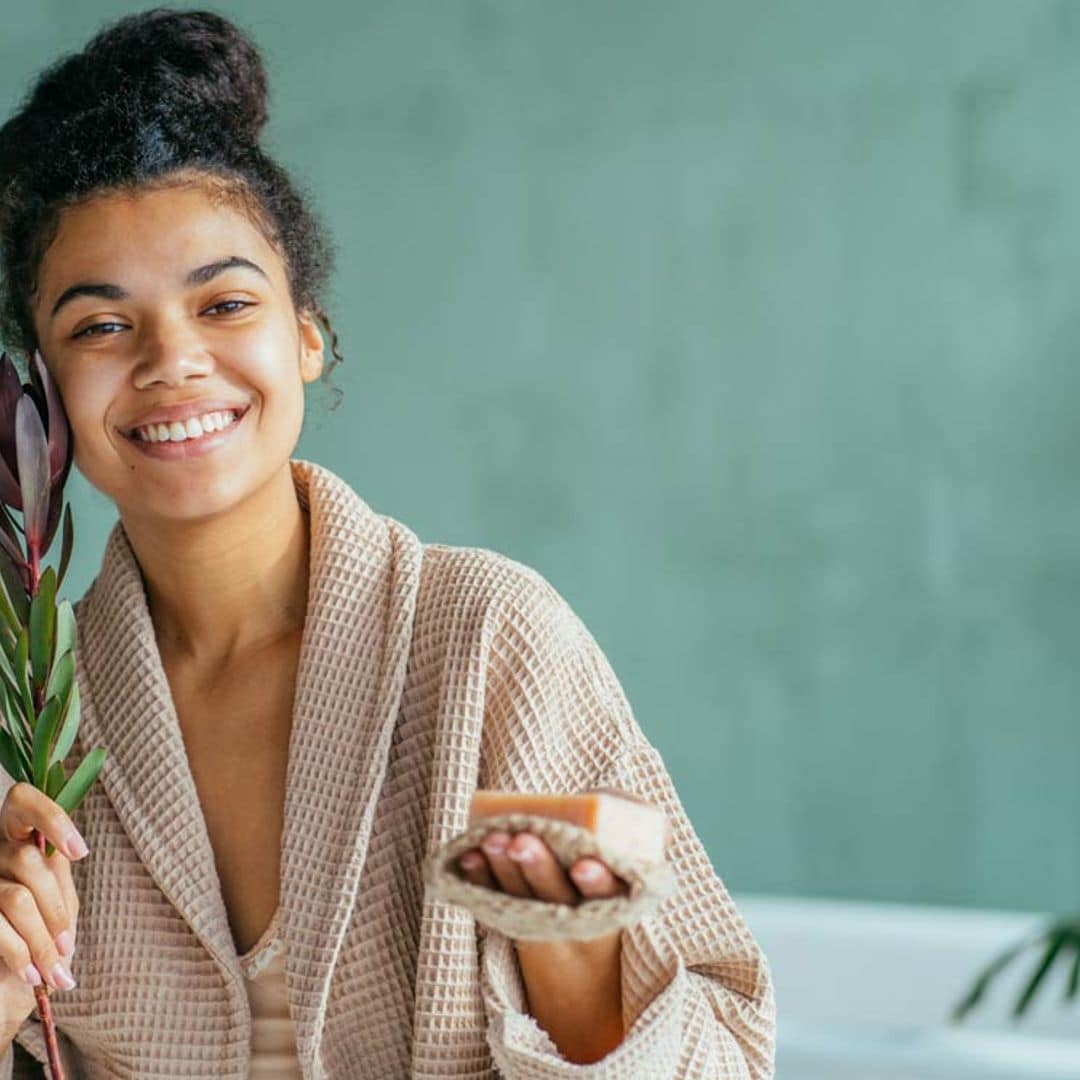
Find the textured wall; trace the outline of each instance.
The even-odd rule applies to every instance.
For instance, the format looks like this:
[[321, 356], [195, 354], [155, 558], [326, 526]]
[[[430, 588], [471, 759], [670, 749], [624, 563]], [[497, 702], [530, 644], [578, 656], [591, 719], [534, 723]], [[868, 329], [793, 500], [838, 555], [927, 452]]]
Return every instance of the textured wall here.
[[[335, 376], [346, 397], [336, 413], [316, 394], [298, 452], [339, 470], [372, 506], [409, 524], [423, 539], [492, 547], [538, 568], [567, 597], [608, 653], [646, 732], [661, 750], [714, 861], [732, 889], [1044, 908], [1080, 906], [1078, 813], [1080, 592], [1077, 392], [1080, 388], [1080, 4], [1037, 2], [708, 2], [458, 0], [417, 3], [251, 1], [214, 5], [254, 32], [273, 78], [269, 144], [309, 189], [339, 244], [340, 268], [329, 303], [347, 359]], [[52, 2], [13, 9], [0, 39], [0, 93], [11, 108], [31, 74], [112, 17], [144, 5]], [[79, 594], [94, 574], [113, 508], [78, 477], [73, 483], [81, 544], [70, 587]]]

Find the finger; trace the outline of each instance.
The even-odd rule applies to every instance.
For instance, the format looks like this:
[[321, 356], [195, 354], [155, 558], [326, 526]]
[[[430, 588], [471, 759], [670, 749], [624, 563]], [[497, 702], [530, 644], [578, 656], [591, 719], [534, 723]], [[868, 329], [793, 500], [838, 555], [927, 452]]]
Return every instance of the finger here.
[[486, 858], [481, 850], [474, 848], [463, 853], [459, 858], [459, 864], [466, 879], [473, 884], [495, 890], [500, 889]]
[[18, 975], [30, 986], [39, 985], [44, 981], [40, 971], [34, 962], [30, 949], [24, 939], [4, 916], [0, 913], [0, 957], [9, 970]]
[[42, 916], [33, 892], [27, 887], [19, 882], [4, 880], [0, 882], [0, 912], [24, 941], [29, 949], [33, 962], [48, 984], [57, 989], [72, 989], [75, 983], [66, 964], [60, 956], [53, 938]]
[[515, 835], [507, 849], [507, 856], [518, 864], [526, 881], [535, 897], [547, 901], [577, 905], [579, 898], [578, 893], [567, 874], [545, 841], [534, 834], [523, 832]]
[[488, 860], [500, 888], [512, 896], [531, 898], [532, 893], [518, 865], [508, 858], [505, 852], [511, 838], [506, 832], [496, 831], [487, 835], [481, 843], [481, 847]]
[[584, 857], [573, 863], [570, 869], [570, 875], [584, 898], [589, 899], [605, 898], [629, 894], [629, 887], [625, 881], [615, 875], [603, 861], [594, 857]]
[[77, 927], [79, 908], [79, 899], [74, 884], [70, 860], [59, 850], [46, 860], [53, 865], [53, 871], [58, 883], [67, 913], [67, 928], [71, 935], [70, 942], [65, 942], [58, 936], [58, 946], [62, 954], [69, 957], [73, 951], [77, 933]]
[[8, 839], [14, 841], [30, 840], [34, 829], [43, 833], [47, 840], [74, 860], [81, 858], [88, 852], [85, 842], [62, 807], [44, 793], [25, 781], [19, 781], [10, 788], [0, 809], [0, 832]]
[[69, 862], [61, 850], [54, 851], [53, 856], [46, 858], [33, 843], [19, 842], [0, 845], [0, 875], [10, 882], [19, 883], [29, 889], [35, 900], [37, 909], [49, 934], [56, 942], [58, 950], [63, 944], [56, 940], [65, 931], [71, 931], [71, 921], [62, 885], [57, 876], [56, 870], [59, 864]]

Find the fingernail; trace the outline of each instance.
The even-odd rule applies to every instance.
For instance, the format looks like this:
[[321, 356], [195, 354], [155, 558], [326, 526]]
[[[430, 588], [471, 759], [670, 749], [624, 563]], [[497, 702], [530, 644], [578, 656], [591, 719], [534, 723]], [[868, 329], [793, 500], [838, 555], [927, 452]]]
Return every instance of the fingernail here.
[[61, 962], [57, 961], [53, 966], [51, 970], [52, 979], [55, 985], [60, 989], [69, 990], [75, 988], [77, 984], [75, 979]]
[[57, 946], [62, 955], [69, 956], [73, 953], [75, 945], [73, 936], [70, 931], [64, 930], [57, 935], [56, 940]]
[[479, 868], [483, 861], [482, 856], [475, 852], [470, 852], [461, 856], [460, 861], [463, 868], [469, 870]]
[[71, 833], [66, 838], [64, 844], [66, 850], [70, 857], [74, 859], [79, 859], [88, 854], [88, 848], [82, 837], [77, 833]]
[[29, 984], [35, 986], [40, 985], [43, 981], [40, 973], [35, 965], [31, 962], [21, 973], [22, 978]]
[[505, 837], [489, 836], [482, 842], [481, 846], [486, 853], [492, 855], [500, 855], [504, 853], [506, 849], [508, 840]]
[[585, 881], [594, 881], [599, 879], [602, 872], [599, 866], [594, 863], [585, 863], [574, 869], [574, 876]]
[[525, 862], [531, 861], [537, 857], [538, 853], [535, 843], [531, 841], [523, 842], [523, 846], [517, 848], [513, 847], [508, 848], [507, 853], [508, 857], [514, 861]]

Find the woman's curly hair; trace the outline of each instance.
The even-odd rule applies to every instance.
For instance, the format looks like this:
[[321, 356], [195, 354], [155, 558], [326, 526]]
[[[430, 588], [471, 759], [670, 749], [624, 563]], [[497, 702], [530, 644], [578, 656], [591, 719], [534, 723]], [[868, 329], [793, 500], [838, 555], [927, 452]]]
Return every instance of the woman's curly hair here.
[[310, 312], [329, 334], [334, 359], [324, 367], [323, 380], [341, 359], [337, 336], [318, 299], [333, 268], [335, 252], [325, 230], [283, 168], [258, 147], [259, 135], [267, 120], [267, 80], [258, 48], [239, 28], [221, 16], [205, 10], [182, 11], [158, 7], [121, 18], [97, 33], [80, 52], [64, 56], [42, 71], [12, 117], [0, 129], [0, 338], [28, 359], [37, 345], [30, 307], [43, 255], [57, 233], [61, 210], [98, 195], [191, 185], [243, 211], [283, 258], [294, 308]]

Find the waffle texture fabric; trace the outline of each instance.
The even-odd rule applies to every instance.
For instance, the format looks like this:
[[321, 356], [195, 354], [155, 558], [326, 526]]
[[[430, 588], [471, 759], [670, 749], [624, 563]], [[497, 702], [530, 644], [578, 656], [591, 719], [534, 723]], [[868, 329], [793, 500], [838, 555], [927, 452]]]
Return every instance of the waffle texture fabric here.
[[[422, 542], [405, 525], [372, 510], [345, 481], [323, 466], [294, 458], [290, 463], [299, 501], [310, 517], [309, 593], [293, 707], [281, 848], [280, 921], [286, 994], [304, 1080], [503, 1077], [519, 1080], [586, 1078], [768, 1078], [774, 1071], [775, 1004], [768, 963], [711, 865], [656, 750], [646, 739], [603, 652], [565, 600], [538, 572], [495, 551]], [[100, 775], [73, 816], [91, 851], [71, 867], [80, 904], [73, 990], [51, 994], [59, 1038], [72, 1080], [248, 1079], [253, 1018], [211, 847], [133, 550], [119, 520], [109, 536], [99, 574], [76, 605], [81, 721], [69, 768], [96, 745], [108, 748]], [[529, 1013], [512, 939], [479, 924], [467, 910], [426, 895], [423, 860], [467, 827], [471, 795], [477, 788], [576, 792], [600, 787], [625, 789], [663, 808], [673, 829], [667, 853], [678, 887], [652, 915], [623, 932], [622, 991], [626, 1036], [603, 1060], [587, 1065], [569, 1063]], [[36, 1013], [27, 1018], [0, 1062], [0, 1078], [40, 1076], [46, 1052]]]

